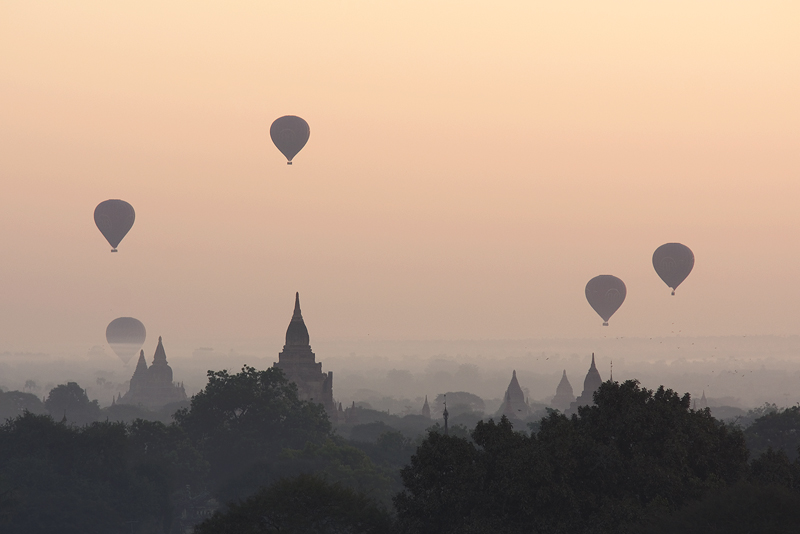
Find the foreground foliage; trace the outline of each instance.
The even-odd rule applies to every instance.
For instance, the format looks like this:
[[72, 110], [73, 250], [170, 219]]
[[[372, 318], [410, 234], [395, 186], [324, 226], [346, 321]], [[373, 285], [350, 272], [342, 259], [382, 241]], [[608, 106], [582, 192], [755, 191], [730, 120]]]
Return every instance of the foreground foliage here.
[[327, 473], [332, 481], [371, 492], [388, 504], [391, 499], [392, 476], [376, 468], [365, 453], [335, 437], [322, 406], [299, 400], [295, 385], [288, 382], [280, 370], [258, 371], [247, 366], [240, 373], [210, 372], [208, 386], [193, 398], [190, 406], [177, 412], [174, 424], [137, 419], [130, 423], [91, 422], [82, 426], [72, 423], [97, 417], [96, 406], [77, 384], [71, 383], [53, 389], [45, 405], [60, 418], [26, 412], [0, 427], [0, 532], [21, 533], [163, 533], [178, 532], [196, 523], [203, 514], [225, 502], [243, 499], [282, 478], [309, 472]]
[[[764, 410], [746, 432], [715, 420], [707, 410], [690, 410], [690, 399], [663, 387], [651, 392], [634, 381], [603, 384], [595, 396], [595, 404], [568, 418], [554, 411], [522, 433], [507, 419], [477, 423], [473, 428], [451, 424], [448, 436], [436, 425], [414, 440], [384, 423], [353, 425], [349, 442], [334, 432], [321, 406], [299, 400], [296, 389], [277, 368], [261, 372], [246, 366], [240, 373], [210, 372], [208, 385], [168, 425], [155, 421], [73, 423], [81, 416], [97, 417], [96, 406], [75, 383], [54, 388], [46, 404], [31, 395], [15, 392], [0, 395], [0, 407], [24, 413], [0, 426], [0, 533], [178, 533], [206, 520], [199, 532], [383, 532], [428, 533], [469, 532], [600, 533], [723, 532], [794, 532], [800, 520], [800, 461], [793, 450], [800, 427], [797, 410]], [[749, 463], [745, 438], [760, 453]], [[47, 406], [53, 416], [32, 414]]]
[[796, 533], [800, 531], [800, 493], [778, 485], [761, 485], [742, 482], [734, 486], [709, 493], [700, 500], [692, 502], [682, 509], [671, 515], [657, 515], [644, 522], [639, 531], [643, 534], [776, 534]]
[[795, 406], [784, 409], [774, 409], [757, 418], [744, 432], [748, 446], [754, 455], [758, 455], [770, 449], [781, 450], [792, 460], [798, 458], [798, 448], [800, 448], [800, 406]]
[[606, 382], [596, 394], [596, 406], [582, 408], [571, 419], [554, 412], [541, 421], [539, 433], [527, 435], [516, 431], [505, 417], [499, 422], [479, 423], [471, 434], [474, 443], [462, 438], [432, 434], [425, 440], [402, 473], [405, 490], [394, 499], [401, 524], [407, 531], [425, 533], [468, 532], [616, 532], [655, 511], [669, 512], [715, 488], [733, 484], [747, 472], [747, 451], [741, 431], [715, 421], [707, 410], [690, 411], [690, 398], [660, 387], [656, 392], [641, 388], [636, 381], [619, 384]]
[[[173, 465], [172, 447], [165, 442], [162, 451], [151, 448], [145, 451], [135, 445], [144, 439], [140, 431], [119, 423], [95, 423], [80, 428], [54, 422], [51, 417], [28, 413], [0, 427], [0, 484], [3, 484], [0, 520], [3, 533], [60, 533], [69, 534], [129, 532], [131, 524], [137, 525], [137, 532], [165, 532], [172, 519], [173, 506], [171, 492], [177, 479], [169, 475], [181, 468]], [[202, 466], [190, 466], [192, 459], [184, 455], [182, 463], [187, 471], [202, 471]]]
[[390, 534], [394, 530], [392, 516], [364, 494], [335, 484], [330, 484], [320, 477], [301, 475], [295, 478], [280, 480], [269, 488], [265, 488], [243, 502], [232, 504], [225, 513], [218, 512], [195, 529], [195, 534], [228, 534], [234, 532], [242, 534], [261, 534], [276, 533], [299, 534], [311, 533], [320, 534]]

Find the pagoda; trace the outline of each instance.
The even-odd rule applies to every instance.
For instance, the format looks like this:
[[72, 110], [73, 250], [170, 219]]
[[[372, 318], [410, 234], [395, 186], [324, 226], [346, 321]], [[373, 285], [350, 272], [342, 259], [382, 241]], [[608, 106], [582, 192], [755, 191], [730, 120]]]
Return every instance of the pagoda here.
[[551, 402], [551, 406], [563, 412], [569, 409], [571, 403], [576, 400], [573, 391], [573, 389], [566, 375], [566, 371], [564, 369], [560, 383], [557, 387], [556, 394]]
[[296, 297], [294, 312], [286, 333], [286, 341], [283, 349], [279, 354], [279, 361], [274, 363], [273, 367], [282, 369], [289, 381], [293, 382], [297, 385], [299, 398], [312, 402], [322, 404], [331, 418], [337, 418], [337, 406], [334, 402], [332, 392], [333, 372], [322, 373], [322, 363], [315, 360], [315, 355], [311, 349], [308, 331], [302, 316], [299, 300], [299, 292]]

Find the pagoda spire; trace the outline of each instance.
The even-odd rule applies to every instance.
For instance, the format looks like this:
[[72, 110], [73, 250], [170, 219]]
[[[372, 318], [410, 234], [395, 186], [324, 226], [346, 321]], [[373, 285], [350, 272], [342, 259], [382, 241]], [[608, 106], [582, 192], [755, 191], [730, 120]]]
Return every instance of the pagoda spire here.
[[299, 300], [299, 291], [296, 295], [295, 305], [293, 314], [286, 332], [286, 346], [297, 346], [310, 347], [308, 331], [302, 316]]
[[578, 400], [580, 405], [593, 405], [593, 395], [600, 387], [603, 382], [595, 363], [595, 354], [592, 352], [592, 361], [590, 367], [584, 380], [584, 385], [583, 392]]
[[563, 370], [561, 379], [556, 389], [556, 394], [552, 401], [552, 405], [563, 412], [567, 411], [571, 403], [575, 401], [575, 398], [572, 387], [566, 375], [566, 370]]
[[299, 292], [296, 292], [296, 298], [294, 310], [293, 314], [292, 319], [301, 319], [302, 321], [302, 317], [301, 310], [299, 300]]
[[565, 368], [562, 373], [562, 377], [557, 388], [557, 395], [560, 394], [568, 396], [573, 398], [569, 401], [574, 400], [572, 387], [568, 379], [566, 373]]
[[135, 376], [141, 375], [147, 372], [147, 366], [143, 350], [140, 350], [140, 353], [134, 373], [134, 377]]
[[166, 365], [167, 361], [165, 352], [162, 341], [162, 337], [160, 335], [158, 339], [158, 344], [155, 352], [153, 361], [153, 365], [162, 364]]
[[525, 393], [522, 389], [518, 381], [515, 370], [512, 370], [512, 376], [504, 398], [504, 403], [501, 408], [501, 413], [510, 418], [517, 418], [521, 419], [526, 417], [530, 414], [530, 409], [527, 403]]

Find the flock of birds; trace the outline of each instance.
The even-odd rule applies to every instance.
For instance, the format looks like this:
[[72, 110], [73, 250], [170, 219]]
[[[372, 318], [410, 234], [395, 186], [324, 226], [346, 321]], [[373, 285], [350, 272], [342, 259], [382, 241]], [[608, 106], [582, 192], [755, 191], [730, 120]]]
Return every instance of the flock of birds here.
[[[96, 208], [94, 214], [95, 223], [112, 248], [111, 252], [117, 252], [118, 245], [131, 229], [135, 219], [135, 209], [127, 202], [117, 199], [102, 201]], [[679, 243], [667, 243], [657, 248], [652, 259], [655, 270], [660, 277], [673, 291], [687, 278], [694, 266], [694, 255], [688, 247]], [[590, 279], [585, 288], [586, 298], [590, 305], [603, 320], [603, 325], [607, 326], [610, 318], [620, 307], [625, 299], [627, 291], [623, 281], [614, 275], [600, 275]], [[308, 142], [310, 131], [308, 123], [302, 118], [295, 116], [284, 116], [275, 120], [270, 127], [271, 139], [280, 152], [286, 157], [288, 165], [292, 165], [292, 160]], [[126, 363], [138, 352], [146, 337], [146, 329], [139, 320], [129, 317], [119, 317], [107, 326], [106, 337], [109, 344], [121, 360]]]

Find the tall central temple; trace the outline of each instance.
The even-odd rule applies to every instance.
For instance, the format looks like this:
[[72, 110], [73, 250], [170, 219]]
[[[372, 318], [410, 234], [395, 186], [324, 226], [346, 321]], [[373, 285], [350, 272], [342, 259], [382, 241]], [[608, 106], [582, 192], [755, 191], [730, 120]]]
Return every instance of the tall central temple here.
[[333, 373], [329, 371], [327, 374], [322, 372], [322, 363], [315, 360], [315, 355], [311, 350], [308, 330], [302, 316], [299, 301], [299, 292], [296, 296], [294, 312], [286, 333], [286, 342], [279, 356], [279, 361], [272, 366], [282, 369], [288, 379], [297, 385], [299, 396], [302, 400], [306, 400], [322, 404], [330, 416], [336, 416], [336, 407], [334, 403], [332, 391]]

